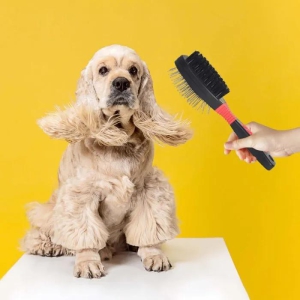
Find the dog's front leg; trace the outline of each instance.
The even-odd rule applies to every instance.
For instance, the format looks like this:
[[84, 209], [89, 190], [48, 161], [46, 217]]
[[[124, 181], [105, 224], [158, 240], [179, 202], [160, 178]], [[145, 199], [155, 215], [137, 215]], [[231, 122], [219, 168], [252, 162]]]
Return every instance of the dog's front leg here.
[[127, 243], [131, 245], [139, 247], [138, 254], [141, 258], [147, 271], [166, 271], [170, 269], [171, 265], [166, 256], [162, 251], [160, 247], [162, 243], [175, 237], [178, 233], [177, 221], [175, 211], [175, 205], [174, 196], [172, 188], [160, 170], [154, 168], [146, 177], [143, 187], [137, 193], [135, 199], [135, 205], [128, 218], [124, 230]]
[[82, 249], [84, 250], [80, 250], [76, 251], [76, 257], [74, 271], [74, 276], [76, 277], [93, 278], [99, 278], [105, 275], [104, 271], [104, 267], [103, 267], [98, 249]]
[[76, 252], [76, 262], [74, 270], [74, 274], [78, 277], [95, 278], [101, 277], [104, 274], [99, 251], [105, 247], [109, 234], [105, 224], [98, 211], [99, 202], [111, 189], [111, 185], [105, 180], [101, 180], [94, 176], [85, 176], [85, 179], [77, 178], [71, 178], [59, 188], [57, 200], [53, 216], [52, 241], [56, 244], [72, 250]]

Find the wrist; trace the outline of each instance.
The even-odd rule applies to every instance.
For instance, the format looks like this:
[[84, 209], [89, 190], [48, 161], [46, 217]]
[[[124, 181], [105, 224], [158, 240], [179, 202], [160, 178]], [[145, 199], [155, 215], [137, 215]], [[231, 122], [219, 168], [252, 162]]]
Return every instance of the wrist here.
[[288, 156], [296, 153], [300, 152], [300, 128], [294, 128], [296, 129], [286, 130], [281, 132], [281, 139], [280, 139], [282, 147]]

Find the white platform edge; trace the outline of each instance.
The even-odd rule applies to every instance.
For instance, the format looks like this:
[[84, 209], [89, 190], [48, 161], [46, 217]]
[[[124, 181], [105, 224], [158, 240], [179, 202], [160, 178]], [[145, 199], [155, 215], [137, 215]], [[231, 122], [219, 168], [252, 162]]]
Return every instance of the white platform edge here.
[[101, 296], [101, 300], [108, 299], [171, 299], [236, 300], [248, 300], [249, 298], [235, 267], [223, 238], [179, 238], [164, 244], [164, 250], [175, 267], [170, 271], [161, 273], [145, 272], [136, 253], [123, 253], [114, 257], [111, 262], [103, 262], [109, 274], [101, 279], [90, 280], [73, 278], [72, 272], [74, 261], [74, 257], [51, 258], [23, 255], [16, 263], [4, 276], [0, 282], [0, 300], [36, 300], [40, 299], [47, 300], [71, 300], [97, 298]]

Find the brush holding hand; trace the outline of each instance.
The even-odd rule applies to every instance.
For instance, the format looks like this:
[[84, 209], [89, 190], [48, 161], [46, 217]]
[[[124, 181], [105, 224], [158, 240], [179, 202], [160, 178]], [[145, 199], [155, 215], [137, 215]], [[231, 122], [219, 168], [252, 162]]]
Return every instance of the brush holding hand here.
[[276, 157], [284, 157], [289, 156], [295, 153], [300, 152], [300, 128], [293, 129], [289, 130], [276, 130], [254, 122], [245, 125], [252, 133], [252, 135], [246, 138], [238, 139], [237, 135], [233, 132], [229, 137], [227, 141], [224, 146], [225, 150], [224, 151], [225, 154], [229, 154], [232, 150], [236, 150], [236, 153], [240, 159], [248, 163], [256, 162], [256, 158], [246, 149], [251, 148], [261, 151], [268, 152], [271, 156]]

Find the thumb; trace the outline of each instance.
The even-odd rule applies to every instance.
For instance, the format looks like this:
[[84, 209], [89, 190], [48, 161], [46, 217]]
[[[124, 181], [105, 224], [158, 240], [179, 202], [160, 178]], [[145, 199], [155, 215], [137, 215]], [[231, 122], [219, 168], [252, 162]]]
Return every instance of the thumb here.
[[239, 139], [229, 142], [225, 143], [224, 147], [228, 150], [238, 150], [240, 149], [253, 147], [253, 143], [252, 136], [249, 136], [249, 137], [241, 139]]

